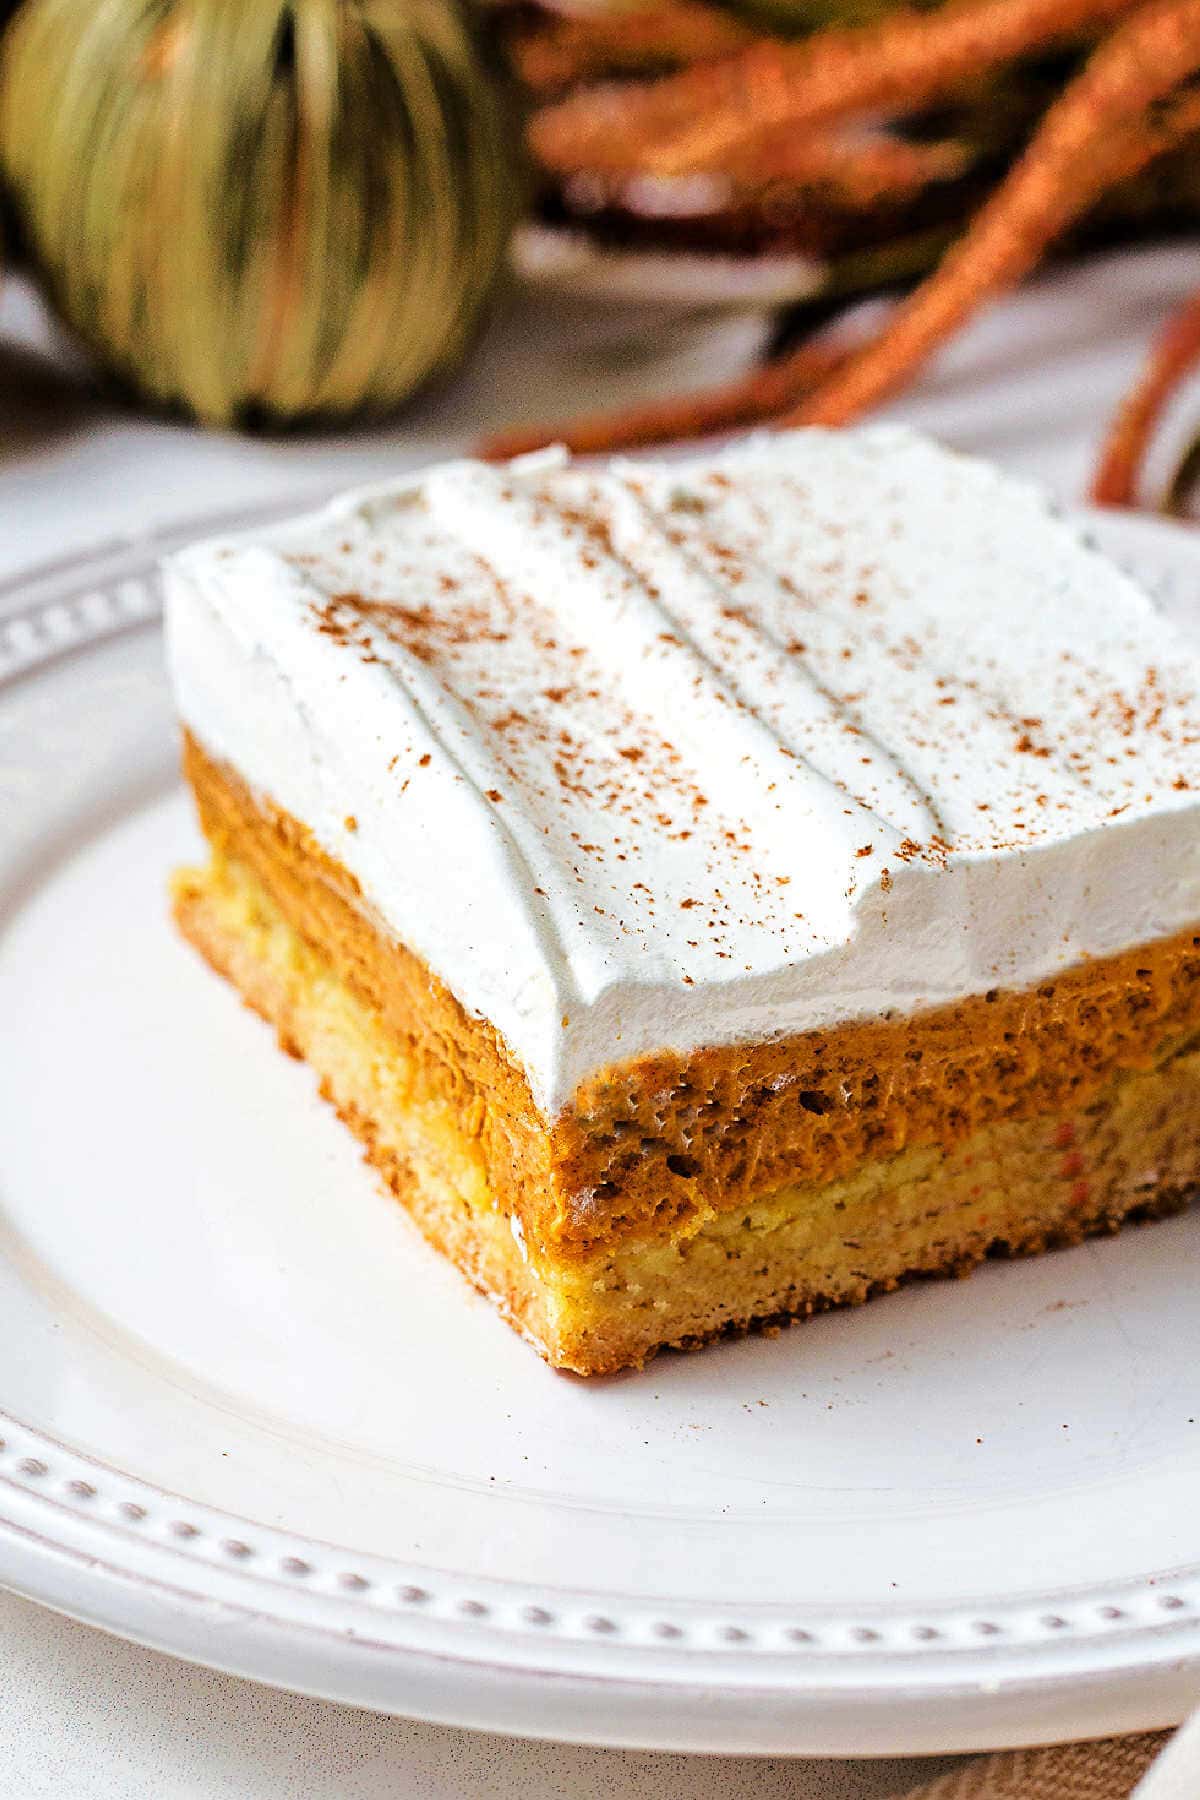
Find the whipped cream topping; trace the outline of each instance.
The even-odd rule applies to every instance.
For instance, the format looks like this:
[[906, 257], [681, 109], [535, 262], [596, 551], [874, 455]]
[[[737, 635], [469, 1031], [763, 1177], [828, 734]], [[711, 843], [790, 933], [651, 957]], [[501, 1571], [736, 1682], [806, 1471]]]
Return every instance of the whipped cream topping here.
[[1175, 932], [1200, 918], [1200, 660], [1137, 587], [1027, 485], [895, 428], [765, 435], [699, 460], [586, 467], [552, 454], [498, 469], [467, 461], [355, 496], [259, 537], [195, 545], [166, 565], [169, 655], [181, 718], [209, 752], [310, 828], [321, 846], [355, 875], [376, 918], [426, 961], [469, 1011], [496, 1025], [550, 1115], [590, 1073], [645, 1052], [757, 1040], [1036, 982], [1071, 964]]

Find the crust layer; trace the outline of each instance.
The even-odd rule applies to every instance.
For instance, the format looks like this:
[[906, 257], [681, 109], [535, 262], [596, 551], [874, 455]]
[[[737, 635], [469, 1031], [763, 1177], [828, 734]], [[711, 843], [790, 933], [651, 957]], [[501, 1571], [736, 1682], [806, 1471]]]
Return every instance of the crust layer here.
[[183, 932], [275, 1028], [285, 1049], [313, 1065], [325, 1096], [364, 1143], [366, 1154], [425, 1234], [556, 1367], [592, 1375], [640, 1365], [660, 1347], [683, 1347], [862, 1299], [916, 1274], [965, 1273], [989, 1253], [1033, 1251], [1116, 1228], [1125, 1217], [1171, 1211], [1184, 1204], [1200, 1173], [1200, 1049], [1178, 1041], [1142, 1070], [1114, 1070], [1067, 1113], [990, 1122], [945, 1145], [915, 1143], [867, 1160], [846, 1175], [770, 1187], [651, 1237], [644, 1233], [581, 1253], [530, 1239], [509, 1183], [493, 1180], [494, 1146], [480, 1108], [463, 1107], [463, 1089], [431, 1081], [423, 1045], [398, 1035], [389, 1017], [291, 923], [253, 870], [220, 853], [208, 871], [183, 873], [176, 882], [176, 915]]

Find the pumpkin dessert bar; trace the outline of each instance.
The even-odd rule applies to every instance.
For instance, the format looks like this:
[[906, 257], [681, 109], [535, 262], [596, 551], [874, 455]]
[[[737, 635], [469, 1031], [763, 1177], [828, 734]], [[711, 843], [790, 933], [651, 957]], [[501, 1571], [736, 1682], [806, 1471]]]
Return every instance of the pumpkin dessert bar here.
[[416, 1224], [555, 1366], [588, 1375], [641, 1365], [651, 1354], [866, 1298], [912, 1275], [965, 1271], [990, 1253], [1035, 1251], [1185, 1205], [1200, 1175], [1200, 659], [1139, 588], [1028, 486], [895, 428], [765, 435], [696, 460], [587, 467], [552, 454], [497, 468], [465, 461], [355, 496], [264, 535], [195, 546], [167, 563], [168, 643], [189, 779], [212, 856], [175, 877], [175, 913], [185, 935], [302, 1058]]

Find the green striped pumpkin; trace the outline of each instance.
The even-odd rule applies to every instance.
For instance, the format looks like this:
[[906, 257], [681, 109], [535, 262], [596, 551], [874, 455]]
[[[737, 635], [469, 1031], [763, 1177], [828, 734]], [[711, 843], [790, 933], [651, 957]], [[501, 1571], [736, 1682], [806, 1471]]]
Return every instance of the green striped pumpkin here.
[[60, 312], [109, 370], [144, 397], [216, 424], [274, 423], [388, 410], [461, 356], [496, 276], [521, 199], [517, 139], [499, 86], [480, 61], [468, 17], [455, 0], [23, 0], [0, 46], [0, 162], [29, 250]]

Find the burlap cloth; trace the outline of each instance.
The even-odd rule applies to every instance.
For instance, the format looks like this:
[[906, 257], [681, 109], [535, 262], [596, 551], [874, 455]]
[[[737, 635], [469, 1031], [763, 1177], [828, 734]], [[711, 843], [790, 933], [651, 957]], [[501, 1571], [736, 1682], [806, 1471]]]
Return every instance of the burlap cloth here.
[[1200, 1800], [1200, 1713], [1175, 1734], [1161, 1732], [1046, 1748], [999, 1753], [977, 1760], [911, 1793], [905, 1800]]

